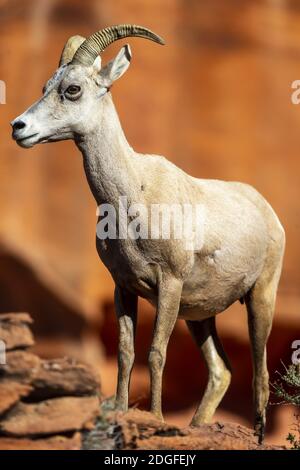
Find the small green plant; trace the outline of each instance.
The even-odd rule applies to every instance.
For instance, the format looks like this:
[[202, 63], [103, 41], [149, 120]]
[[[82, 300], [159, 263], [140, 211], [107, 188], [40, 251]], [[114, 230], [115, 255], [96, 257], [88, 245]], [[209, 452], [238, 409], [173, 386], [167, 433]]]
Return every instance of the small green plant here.
[[289, 441], [293, 450], [300, 450], [300, 426], [299, 415], [295, 415], [298, 421], [297, 422], [295, 427], [296, 427], [298, 434], [298, 440], [295, 434], [289, 433], [286, 439]]
[[[287, 367], [283, 364], [284, 369], [284, 373], [277, 372], [279, 378], [272, 384], [273, 392], [280, 400], [277, 404], [290, 404], [300, 408], [300, 364], [292, 364]], [[300, 414], [296, 413], [295, 415], [296, 421], [292, 429], [293, 432], [290, 432], [287, 437], [287, 441], [291, 444], [291, 448], [295, 450], [300, 450]]]
[[82, 450], [111, 450], [115, 449], [117, 444], [119, 444], [119, 438], [118, 431], [110, 420], [109, 417], [111, 412], [115, 411], [115, 397], [110, 397], [102, 401], [101, 405], [101, 409], [100, 416], [96, 419], [95, 427], [91, 430], [84, 432], [83, 439]]

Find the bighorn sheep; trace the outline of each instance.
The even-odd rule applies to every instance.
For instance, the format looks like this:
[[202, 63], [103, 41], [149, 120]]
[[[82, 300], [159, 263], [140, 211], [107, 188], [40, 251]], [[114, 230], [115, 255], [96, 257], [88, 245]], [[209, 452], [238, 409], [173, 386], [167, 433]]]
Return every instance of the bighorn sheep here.
[[185, 319], [189, 329], [202, 352], [209, 371], [207, 388], [191, 424], [196, 425], [210, 420], [229, 386], [231, 375], [230, 366], [216, 331], [215, 316], [238, 300], [247, 304], [254, 373], [255, 431], [261, 442], [264, 434], [266, 407], [269, 395], [268, 373], [266, 359], [266, 343], [271, 329], [276, 293], [281, 271], [285, 240], [284, 230], [272, 208], [256, 190], [244, 183], [197, 179], [187, 174], [161, 156], [137, 154], [129, 145], [122, 130], [109, 90], [114, 81], [121, 77], [129, 67], [131, 56], [129, 45], [125, 45], [111, 62], [101, 68], [100, 53], [115, 40], [131, 36], [138, 36], [163, 44], [163, 40], [148, 29], [133, 25], [121, 25], [104, 29], [86, 39], [80, 36], [70, 38], [64, 48], [58, 69], [44, 88], [42, 98], [12, 122], [13, 137], [20, 146], [27, 148], [39, 143], [73, 139], [83, 156], [84, 167], [88, 183], [98, 205], [108, 203], [117, 208], [120, 196], [127, 196], [128, 204], [141, 203], [148, 209], [153, 204], [201, 205], [204, 211], [200, 226], [193, 225], [193, 231], [202, 230], [203, 238], [200, 249], [186, 249], [184, 239], [135, 239], [129, 238], [109, 239], [97, 239], [97, 248], [100, 258], [109, 270], [115, 282], [115, 305], [119, 326], [118, 380], [116, 402], [120, 409], [127, 410], [129, 382], [134, 360], [134, 341], [137, 316], [137, 296], [147, 298], [157, 309], [153, 340], [149, 356], [151, 383], [151, 411], [162, 420], [161, 396], [162, 378], [168, 342], [177, 318]]

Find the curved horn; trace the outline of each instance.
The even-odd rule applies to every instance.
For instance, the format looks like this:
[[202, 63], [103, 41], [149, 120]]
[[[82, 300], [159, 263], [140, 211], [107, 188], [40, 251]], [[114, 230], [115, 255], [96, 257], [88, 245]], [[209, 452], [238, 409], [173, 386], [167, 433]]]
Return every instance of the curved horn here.
[[86, 38], [79, 35], [76, 35], [69, 38], [64, 47], [60, 58], [59, 67], [72, 61], [74, 55], [83, 42], [87, 39]]
[[149, 29], [140, 26], [127, 24], [123, 24], [115, 26], [108, 27], [93, 34], [82, 43], [76, 52], [72, 60], [72, 64], [92, 65], [97, 56], [109, 45], [115, 41], [127, 37], [140, 37], [151, 40], [160, 44], [163, 45], [165, 44], [164, 40]]

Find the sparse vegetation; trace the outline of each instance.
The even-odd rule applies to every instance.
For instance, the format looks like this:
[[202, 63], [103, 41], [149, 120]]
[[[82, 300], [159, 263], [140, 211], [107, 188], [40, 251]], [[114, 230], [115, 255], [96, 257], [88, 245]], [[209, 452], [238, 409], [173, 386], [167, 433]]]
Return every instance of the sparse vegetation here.
[[[279, 378], [272, 384], [274, 393], [280, 400], [277, 404], [290, 404], [296, 407], [300, 407], [300, 364], [293, 364], [286, 367], [284, 364], [284, 372], [282, 373], [278, 372]], [[300, 414], [295, 412], [295, 422], [292, 428], [292, 432], [288, 433], [287, 440], [291, 444], [291, 448], [295, 450], [300, 450]]]
[[100, 415], [96, 421], [95, 426], [92, 430], [84, 432], [82, 450], [114, 450], [119, 443], [118, 440], [118, 432], [108, 418], [109, 414], [115, 410], [115, 397], [110, 397], [102, 401], [101, 406], [101, 410]]

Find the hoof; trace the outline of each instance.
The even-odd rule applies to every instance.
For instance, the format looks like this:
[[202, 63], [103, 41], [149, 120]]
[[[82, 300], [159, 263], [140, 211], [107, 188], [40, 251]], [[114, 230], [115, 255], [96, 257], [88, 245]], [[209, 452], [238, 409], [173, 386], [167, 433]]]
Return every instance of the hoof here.
[[155, 418], [156, 419], [162, 422], [164, 422], [164, 419], [162, 414], [161, 413], [151, 412], [151, 413]]
[[200, 427], [199, 426], [204, 423], [202, 423], [195, 421], [192, 420], [189, 424], [189, 427], [194, 428]]
[[200, 416], [196, 417], [194, 416], [191, 421], [189, 425], [189, 427], [195, 428], [199, 427], [204, 424], [208, 424], [211, 423], [211, 419], [208, 419], [210, 418], [204, 416]]
[[262, 419], [258, 419], [255, 424], [254, 431], [254, 435], [257, 436], [258, 440], [258, 444], [260, 445], [263, 443], [265, 434], [265, 427], [264, 420]]

